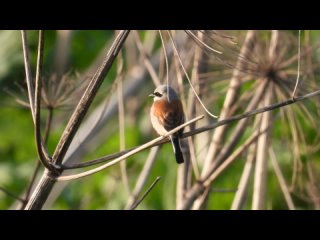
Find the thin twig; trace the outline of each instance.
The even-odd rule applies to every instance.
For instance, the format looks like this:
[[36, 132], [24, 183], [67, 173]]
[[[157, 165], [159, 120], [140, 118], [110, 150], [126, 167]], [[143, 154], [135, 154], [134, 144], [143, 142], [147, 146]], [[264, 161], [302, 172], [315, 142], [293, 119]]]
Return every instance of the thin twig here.
[[[253, 191], [252, 208], [254, 210], [260, 210], [265, 208], [266, 193], [267, 183], [267, 173], [268, 140], [269, 136], [268, 132], [263, 133], [257, 141], [257, 145], [256, 160], [254, 176], [254, 184]], [[272, 114], [271, 116], [271, 112], [267, 112], [262, 115], [261, 125], [260, 126], [261, 130], [264, 129], [270, 125]], [[266, 93], [263, 105], [269, 105], [272, 100], [273, 92], [273, 85], [269, 83], [269, 88], [266, 89]]]
[[[124, 150], [125, 148], [125, 112], [124, 108], [123, 89], [123, 59], [120, 51], [117, 63], [117, 73], [118, 83], [117, 87], [118, 105], [118, 112], [119, 126], [120, 146], [120, 151]], [[130, 190], [127, 172], [126, 167], [126, 161], [122, 161], [120, 164], [120, 168], [121, 176], [124, 186], [128, 194], [129, 196], [130, 194]]]
[[[294, 99], [290, 99], [264, 107], [233, 116], [217, 122], [204, 127], [199, 128], [185, 133], [180, 138], [185, 138], [210, 130], [217, 128], [224, 125], [229, 124], [235, 121], [250, 117], [265, 112], [273, 110], [305, 100], [315, 96], [320, 95], [320, 90], [315, 91]], [[69, 165], [62, 165], [62, 169], [71, 169], [87, 167], [117, 158], [137, 148], [135, 147], [122, 152], [109, 155], [93, 160], [88, 162]], [[170, 141], [165, 139], [155, 143], [149, 146], [151, 147], [164, 144]]]
[[22, 202], [23, 204], [25, 201], [25, 200], [14, 194], [8, 191], [4, 188], [0, 186], [0, 191], [4, 192], [4, 193], [13, 198]]
[[[192, 138], [188, 138], [187, 141], [183, 140], [180, 141], [182, 153], [184, 154], [185, 164], [179, 165], [177, 169], [176, 184], [176, 208], [179, 208], [179, 205], [183, 202], [184, 194], [191, 185], [192, 181], [192, 171], [193, 169], [195, 179], [198, 179], [200, 175], [199, 174], [198, 166], [196, 162], [194, 144]], [[174, 69], [175, 69], [177, 81], [180, 93], [180, 97], [183, 107], [185, 110], [185, 120], [190, 119], [190, 116], [198, 115], [194, 112], [188, 112], [188, 105], [186, 101], [184, 88], [183, 85], [183, 74], [180, 67], [180, 64], [177, 58], [173, 58]], [[195, 123], [186, 127], [184, 131], [189, 131], [194, 128]], [[190, 59], [190, 63], [192, 62], [191, 57], [186, 57], [186, 59]], [[193, 93], [189, 94], [194, 97]]]
[[70, 119], [64, 131], [54, 152], [53, 157], [53, 162], [60, 165], [79, 127], [91, 104], [98, 90], [110, 69], [114, 60], [115, 59], [130, 31], [128, 30], [124, 30], [119, 32], [102, 64], [94, 75], [80, 101]]
[[[40, 169], [41, 163], [37, 158], [37, 164], [27, 188], [27, 189], [24, 199], [25, 197], [25, 203], [23, 203], [20, 209], [24, 209], [25, 205], [29, 199], [32, 188], [37, 176]], [[53, 113], [53, 108], [49, 107], [51, 108], [48, 108], [48, 115], [47, 117], [45, 130], [44, 137], [45, 144], [47, 144], [52, 123]]]
[[[200, 69], [203, 70], [200, 66], [201, 65], [208, 64], [206, 63], [208, 62], [204, 63], [205, 56], [203, 54], [203, 49], [201, 48], [196, 48], [194, 54], [193, 65], [192, 69], [191, 76], [192, 83], [198, 87], [197, 90], [200, 94], [201, 91], [199, 91], [200, 87]], [[197, 160], [196, 152], [195, 147], [195, 143], [197, 143], [197, 139], [195, 138], [188, 138], [189, 150], [190, 154], [190, 158], [193, 170], [195, 176], [195, 180], [200, 178], [200, 172]], [[196, 115], [196, 107], [195, 96], [191, 90], [189, 90], [189, 93], [187, 101], [188, 101], [188, 105], [184, 100], [184, 104], [186, 111], [187, 116], [191, 116]], [[179, 81], [181, 84], [182, 87], [183, 85], [183, 78], [180, 69], [180, 64], [177, 58], [175, 58], [176, 70], [179, 77], [178, 76]], [[190, 127], [185, 130], [191, 130], [195, 129], [195, 125], [191, 125]], [[199, 32], [199, 39], [203, 39], [203, 33]], [[182, 90], [184, 90], [183, 87]]]
[[231, 210], [237, 210], [242, 209], [245, 199], [244, 201], [247, 192], [250, 176], [252, 173], [253, 165], [255, 158], [256, 147], [256, 143], [254, 143], [249, 147], [247, 159], [244, 167], [243, 172], [238, 185], [238, 189], [235, 195], [234, 199], [232, 203]]
[[298, 48], [298, 65], [297, 72], [298, 72], [295, 86], [294, 90], [292, 94], [292, 98], [294, 99], [295, 98], [295, 94], [299, 83], [300, 71], [300, 64], [301, 52], [300, 54], [301, 50], [301, 30], [299, 30]]
[[188, 80], [189, 84], [193, 91], [199, 102], [203, 108], [207, 113], [209, 115], [214, 118], [218, 118], [218, 116], [213, 115], [205, 106], [200, 98], [196, 92], [191, 81], [183, 64], [177, 49], [176, 46], [176, 45], [169, 31], [167, 31], [173, 46], [174, 52], [178, 59], [185, 75]]
[[206, 176], [195, 183], [191, 189], [186, 193], [186, 197], [184, 202], [183, 205], [181, 205], [179, 209], [183, 210], [184, 209], [188, 209], [192, 207], [192, 205], [197, 198], [197, 197], [208, 194], [210, 189], [210, 186], [215, 179], [225, 170], [226, 170], [228, 166], [236, 160], [244, 150], [250, 146], [258, 137], [266, 131], [267, 131], [269, 126], [267, 128], [262, 131], [257, 131], [248, 138], [243, 145], [242, 145], [227, 158], [215, 171], [211, 172]]
[[255, 131], [255, 133], [250, 136], [245, 142], [228, 157], [214, 172], [210, 173], [206, 176], [203, 178], [204, 182], [204, 186], [208, 186], [232, 163], [239, 157], [241, 153], [249, 147], [257, 138], [266, 133], [267, 129], [268, 130], [270, 126], [270, 124], [263, 129]]
[[134, 204], [133, 205], [130, 210], [132, 210], [136, 209], [136, 208], [145, 198], [154, 187], [156, 184], [161, 178], [159, 175], [155, 180], [150, 186], [139, 200]]
[[119, 162], [124, 160], [131, 156], [152, 146], [163, 139], [168, 137], [172, 135], [174, 133], [178, 131], [188, 125], [203, 118], [204, 118], [203, 114], [173, 129], [165, 134], [165, 135], [161, 136], [142, 145], [114, 160], [110, 162], [96, 168], [77, 174], [66, 176], [62, 176], [55, 178], [54, 179], [54, 180], [59, 181], [67, 181], [76, 179], [91, 175], [118, 163]]
[[[161, 41], [164, 54], [165, 61], [166, 65], [166, 82], [169, 87], [169, 69], [168, 58], [166, 52], [165, 44], [161, 33], [161, 30], [157, 30], [159, 31], [159, 34]], [[169, 94], [168, 93], [168, 98], [169, 98]], [[171, 101], [169, 99], [167, 100]]]
[[32, 78], [29, 53], [27, 38], [27, 34], [25, 30], [21, 30], [22, 40], [23, 53], [24, 57], [24, 61], [26, 76], [27, 87], [28, 89], [28, 94], [33, 121], [35, 124], [35, 117], [34, 98], [34, 87], [32, 82]]
[[293, 201], [291, 197], [290, 192], [287, 185], [281, 170], [276, 158], [276, 156], [271, 146], [269, 149], [269, 153], [271, 160], [271, 162], [278, 180], [280, 187], [282, 191], [287, 204], [289, 209], [291, 210], [295, 210], [295, 207]]
[[54, 172], [56, 171], [56, 168], [52, 165], [51, 165], [49, 161], [50, 161], [49, 155], [43, 143], [42, 136], [41, 138], [40, 116], [41, 94], [42, 82], [41, 78], [42, 74], [43, 58], [44, 38], [44, 34], [43, 30], [39, 30], [38, 52], [37, 61], [36, 74], [35, 95], [35, 124], [34, 122], [35, 130], [35, 135], [38, 155], [41, 162], [46, 168]]
[[159, 150], [159, 146], [158, 146], [151, 148], [151, 149], [147, 159], [139, 176], [135, 186], [129, 198], [125, 207], [125, 209], [131, 209], [133, 205], [136, 201], [138, 196], [142, 190], [143, 186], [146, 184], [148, 176], [150, 175], [151, 171], [152, 168], [154, 164]]
[[217, 122], [208, 126], [199, 128], [191, 132], [185, 133], [184, 133], [182, 137], [187, 137], [206, 131], [217, 128], [218, 127], [223, 125], [228, 124], [234, 121], [249, 117], [265, 112], [272, 110], [292, 104], [315, 96], [320, 95], [320, 90], [316, 90], [318, 91], [315, 91], [299, 97], [297, 97], [294, 99], [289, 99], [285, 101], [277, 103], [251, 111], [231, 117]]
[[[237, 124], [235, 128], [232, 132], [230, 136], [230, 141], [224, 145], [222, 149], [219, 149], [219, 153], [216, 156], [214, 160], [212, 160], [212, 164], [211, 164], [206, 168], [208, 169], [203, 169], [202, 176], [202, 177], [207, 175], [209, 171], [210, 172], [214, 171], [220, 163], [224, 161], [233, 151], [233, 150], [240, 140], [247, 126], [248, 118], [247, 118], [240, 120]], [[254, 95], [248, 105], [246, 109], [246, 111], [250, 111], [256, 108], [261, 100], [261, 99], [265, 93], [265, 89], [267, 85], [268, 87], [269, 82], [264, 79], [265, 81], [261, 80], [261, 84], [260, 85], [255, 92]]]
[[208, 49], [216, 53], [221, 54], [222, 54], [222, 52], [214, 49], [209, 46], [200, 39], [202, 38], [197, 37], [193, 32], [189, 30], [185, 30], [185, 31], [189, 36], [190, 34], [192, 38], [197, 41]]
[[[110, 69], [117, 55], [124, 43], [130, 31], [128, 30], [122, 30], [117, 36], [114, 40], [112, 45], [105, 58], [96, 72], [92, 78], [88, 86], [75, 110], [70, 119], [64, 131], [54, 152], [53, 157], [53, 163], [59, 165], [60, 165], [74, 137], [96, 94], [98, 90]], [[57, 176], [46, 170], [45, 171], [36, 187], [31, 196], [25, 208], [27, 210], [37, 209], [41, 209], [46, 201], [50, 193], [56, 182], [53, 178]]]
[[[242, 83], [241, 80], [243, 75], [240, 70], [244, 68], [245, 63], [240, 57], [240, 55], [246, 58], [252, 51], [252, 46], [254, 46], [254, 41], [258, 31], [250, 30], [247, 33], [236, 64], [236, 68], [233, 70], [227, 93], [226, 92], [225, 98], [222, 109], [219, 115], [219, 119], [220, 121], [230, 116], [230, 112], [235, 103], [238, 98], [240, 88]], [[214, 131], [211, 141], [209, 145], [210, 146], [207, 152], [202, 173], [202, 176], [205, 175], [207, 170], [218, 153], [221, 148], [221, 144], [224, 134], [228, 127], [224, 126]], [[247, 110], [253, 110], [249, 109]]]
[[146, 51], [145, 51], [144, 47], [141, 42], [139, 35], [140, 34], [136, 31], [132, 32], [134, 33], [133, 36], [135, 37], [135, 41], [138, 48], [143, 58], [143, 62], [151, 77], [156, 87], [157, 86], [161, 84], [161, 82], [156, 72], [154, 67], [153, 67], [151, 62]]

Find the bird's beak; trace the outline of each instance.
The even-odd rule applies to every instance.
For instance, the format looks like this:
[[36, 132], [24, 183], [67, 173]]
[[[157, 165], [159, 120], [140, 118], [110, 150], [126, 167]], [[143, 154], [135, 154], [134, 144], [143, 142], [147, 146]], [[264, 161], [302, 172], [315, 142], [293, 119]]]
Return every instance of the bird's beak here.
[[152, 93], [152, 94], [147, 95], [150, 97], [154, 97], [156, 96]]

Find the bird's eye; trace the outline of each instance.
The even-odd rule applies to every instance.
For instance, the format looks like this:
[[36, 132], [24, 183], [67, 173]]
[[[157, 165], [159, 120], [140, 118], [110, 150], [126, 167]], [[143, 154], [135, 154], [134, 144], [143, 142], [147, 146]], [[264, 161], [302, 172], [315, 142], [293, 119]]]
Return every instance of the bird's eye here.
[[162, 97], [162, 94], [158, 92], [155, 92], [154, 95], [158, 97]]

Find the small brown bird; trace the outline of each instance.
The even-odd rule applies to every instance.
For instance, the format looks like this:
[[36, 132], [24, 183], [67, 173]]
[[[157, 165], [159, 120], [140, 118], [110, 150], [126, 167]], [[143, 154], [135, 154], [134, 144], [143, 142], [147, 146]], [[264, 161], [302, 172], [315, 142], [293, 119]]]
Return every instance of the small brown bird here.
[[[159, 85], [154, 91], [154, 93], [148, 96], [153, 97], [154, 101], [150, 112], [151, 122], [154, 128], [159, 135], [165, 135], [169, 131], [184, 123], [184, 114], [182, 105], [180, 100], [177, 94], [174, 89], [167, 85]], [[183, 129], [182, 129], [169, 137], [172, 143], [175, 155], [176, 161], [179, 164], [183, 163], [184, 161], [179, 140], [179, 137], [183, 134]]]

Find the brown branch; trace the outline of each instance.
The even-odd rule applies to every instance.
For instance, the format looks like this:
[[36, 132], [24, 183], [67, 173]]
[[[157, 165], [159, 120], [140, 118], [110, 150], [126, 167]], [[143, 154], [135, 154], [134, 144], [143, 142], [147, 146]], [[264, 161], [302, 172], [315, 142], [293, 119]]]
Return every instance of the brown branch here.
[[297, 77], [294, 89], [292, 94], [292, 98], [294, 98], [296, 93], [297, 88], [299, 83], [300, 71], [300, 67], [301, 51], [301, 30], [299, 30], [298, 48], [298, 63], [297, 70], [298, 74], [297, 72]]
[[132, 192], [129, 198], [125, 207], [125, 209], [132, 209], [133, 205], [136, 201], [138, 196], [142, 190], [143, 186], [146, 184], [148, 176], [150, 175], [151, 171], [152, 168], [154, 164], [159, 150], [159, 146], [155, 146], [157, 147], [151, 148], [151, 149], [147, 159], [139, 176], [133, 191]]
[[269, 152], [269, 153], [271, 160], [272, 165], [274, 169], [274, 171], [278, 181], [283, 194], [289, 209], [290, 210], [294, 210], [296, 209], [292, 199], [290, 193], [288, 186], [283, 175], [275, 154], [271, 146], [270, 145]]
[[67, 181], [77, 179], [94, 174], [95, 173], [107, 168], [120, 162], [135, 154], [153, 146], [153, 145], [161, 140], [170, 136], [181, 129], [193, 123], [194, 122], [204, 118], [204, 115], [201, 115], [175, 128], [168, 132], [164, 135], [157, 138], [146, 143], [142, 145], [114, 160], [110, 162], [96, 168], [77, 174], [66, 176], [61, 176], [56, 178], [52, 178], [56, 181]]
[[[268, 142], [269, 136], [268, 131], [259, 137], [257, 141], [257, 145], [255, 165], [254, 180], [253, 192], [252, 209], [260, 210], [265, 208], [265, 200], [267, 184], [267, 164], [268, 156], [267, 152], [268, 148]], [[272, 122], [271, 118], [272, 118], [271, 112], [267, 112], [262, 114], [260, 126], [261, 130], [267, 127]], [[273, 85], [271, 84], [267, 90], [267, 92], [265, 96], [264, 103], [266, 105], [270, 104], [273, 94]]]
[[245, 196], [246, 198], [250, 177], [252, 173], [253, 166], [256, 154], [256, 143], [254, 143], [249, 147], [248, 152], [249, 152], [247, 158], [243, 171], [242, 175], [239, 182], [236, 194], [232, 203], [231, 210], [238, 210], [242, 209], [245, 201]]
[[236, 160], [241, 154], [245, 150], [252, 144], [257, 140], [257, 138], [266, 133], [270, 126], [269, 124], [268, 126], [262, 130], [258, 131], [257, 131], [250, 137], [236, 150], [213, 172], [202, 180], [205, 180], [204, 185], [204, 186], [209, 187], [212, 182], [225, 170], [226, 170], [228, 166]]
[[13, 198], [22, 202], [23, 204], [25, 201], [25, 200], [14, 194], [8, 191], [2, 187], [0, 187], [0, 191], [4, 192], [4, 193]]
[[135, 42], [142, 56], [143, 60], [143, 62], [150, 75], [150, 76], [153, 81], [155, 85], [155, 86], [159, 86], [161, 83], [161, 82], [155, 70], [145, 49], [142, 43], [138, 32], [136, 31], [132, 32], [134, 33], [133, 35], [135, 39]]
[[146, 191], [140, 199], [134, 204], [133, 205], [130, 210], [132, 210], [136, 209], [136, 208], [145, 198], [154, 187], [156, 184], [161, 178], [162, 177], [158, 176], [148, 189]]
[[43, 30], [39, 30], [38, 52], [37, 61], [36, 74], [35, 95], [35, 120], [34, 124], [35, 128], [35, 134], [37, 150], [39, 158], [39, 159], [44, 166], [48, 169], [54, 172], [57, 172], [56, 168], [51, 164], [50, 163], [50, 158], [48, 153], [44, 146], [43, 141], [41, 136], [40, 117], [41, 94], [42, 82], [41, 77], [42, 73], [43, 59], [44, 38], [44, 34]]
[[[120, 149], [119, 150], [121, 151], [125, 149], [125, 110], [123, 92], [123, 59], [121, 53], [120, 53], [118, 58], [117, 65], [117, 83], [118, 81], [117, 88], [118, 109], [119, 133], [120, 138], [119, 141], [120, 145]], [[128, 178], [126, 163], [127, 162], [123, 161], [120, 164], [120, 170], [122, 181], [124, 185], [126, 191], [130, 196], [130, 188]]]
[[91, 104], [98, 90], [110, 69], [114, 60], [115, 59], [130, 31], [128, 30], [120, 31], [115, 40], [102, 64], [94, 75], [80, 101], [70, 119], [64, 131], [54, 152], [53, 157], [53, 162], [60, 165], [62, 161], [72, 140], [78, 129]]
[[182, 210], [189, 209], [191, 208], [194, 201], [200, 196], [205, 193], [208, 194], [210, 189], [210, 186], [215, 179], [232, 163], [238, 158], [240, 154], [250, 146], [260, 135], [264, 133], [268, 130], [269, 126], [266, 127], [266, 128], [260, 131], [257, 131], [247, 139], [243, 145], [241, 146], [228, 157], [216, 170], [211, 172], [206, 176], [195, 183], [193, 187], [187, 192], [185, 200], [183, 204], [180, 209]]
[[25, 69], [27, 86], [28, 90], [28, 94], [33, 121], [35, 124], [35, 117], [34, 98], [34, 87], [32, 82], [32, 78], [30, 62], [28, 44], [27, 39], [27, 35], [25, 30], [22, 30], [21, 32], [22, 38], [22, 42], [24, 61]]
[[[20, 209], [23, 210], [26, 204], [29, 199], [32, 188], [37, 176], [40, 169], [41, 163], [38, 159], [37, 161], [37, 164], [27, 188], [27, 189], [24, 199], [25, 197], [25, 201], [22, 205]], [[44, 136], [44, 140], [45, 144], [47, 143], [51, 127], [52, 123], [53, 112], [53, 108], [49, 107], [51, 108], [48, 108], [48, 113], [45, 130]]]
[[[238, 97], [239, 90], [242, 84], [241, 79], [243, 75], [239, 69], [243, 69], [245, 63], [240, 56], [247, 58], [252, 51], [252, 46], [254, 46], [254, 42], [258, 31], [251, 30], [247, 32], [247, 33], [239, 56], [236, 65], [235, 69], [233, 70], [232, 77], [229, 84], [228, 90], [225, 96], [225, 101], [224, 99], [223, 107], [219, 115], [219, 120], [227, 118], [233, 106]], [[203, 171], [202, 172], [202, 176], [204, 175], [219, 151], [224, 134], [226, 130], [226, 125], [214, 131], [204, 163]], [[252, 110], [251, 108], [247, 110]]]
[[[112, 64], [126, 39], [130, 31], [128, 30], [123, 30], [118, 34], [102, 64], [101, 65], [94, 75], [80, 101], [70, 119], [63, 133], [55, 150], [53, 157], [53, 163], [60, 165], [70, 145], [72, 140], [80, 125], [101, 84], [109, 71]], [[58, 176], [51, 173], [46, 170], [45, 171], [37, 186], [32, 195], [25, 209], [41, 209], [53, 187], [56, 181], [52, 177]]]
[[265, 112], [269, 111], [295, 103], [315, 96], [320, 95], [320, 90], [316, 90], [318, 91], [315, 91], [299, 97], [297, 97], [294, 99], [289, 99], [285, 101], [277, 103], [251, 111], [231, 117], [217, 122], [217, 123], [212, 124], [205, 127], [199, 128], [191, 132], [190, 132], [183, 134], [183, 137], [188, 137], [192, 135], [198, 134], [202, 132], [214, 129], [220, 126], [228, 124], [234, 121], [249, 117]]
[[[204, 127], [199, 128], [185, 133], [180, 138], [184, 138], [205, 132], [233, 122], [245, 118], [251, 117], [255, 115], [260, 114], [264, 112], [274, 110], [294, 103], [299, 102], [304, 100], [315, 96], [320, 95], [320, 90], [315, 91], [293, 99], [289, 99], [285, 101], [277, 103], [251, 111], [228, 118], [209, 125]], [[81, 168], [90, 166], [108, 161], [119, 157], [139, 147], [135, 147], [130, 149], [120, 152], [98, 158], [94, 160], [88, 162], [69, 165], [62, 165], [62, 169], [70, 169]], [[165, 139], [151, 145], [150, 147], [161, 145], [165, 143], [169, 142], [169, 140]]]

